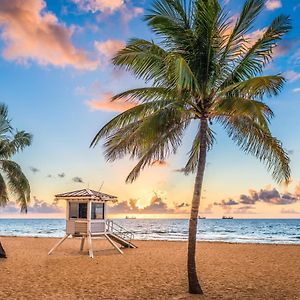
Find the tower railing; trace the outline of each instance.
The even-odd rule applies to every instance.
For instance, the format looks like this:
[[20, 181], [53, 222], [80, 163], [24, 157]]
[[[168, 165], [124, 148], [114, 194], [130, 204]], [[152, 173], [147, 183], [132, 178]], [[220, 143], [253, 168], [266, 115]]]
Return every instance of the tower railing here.
[[116, 223], [112, 220], [106, 220], [106, 231], [113, 233], [114, 233], [119, 236], [125, 240], [130, 241], [133, 239], [134, 239], [134, 233], [131, 231], [129, 231], [122, 226]]

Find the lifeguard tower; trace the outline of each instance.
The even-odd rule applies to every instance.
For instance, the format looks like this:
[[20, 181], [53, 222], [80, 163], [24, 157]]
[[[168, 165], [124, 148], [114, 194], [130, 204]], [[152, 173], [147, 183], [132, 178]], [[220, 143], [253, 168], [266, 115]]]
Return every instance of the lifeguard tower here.
[[79, 190], [55, 195], [55, 200], [66, 200], [66, 235], [49, 251], [48, 256], [70, 236], [76, 238], [81, 238], [80, 252], [82, 252], [84, 247], [85, 239], [87, 239], [88, 249], [90, 258], [93, 258], [92, 239], [101, 237], [105, 238], [122, 254], [124, 253], [120, 248], [121, 246], [129, 248], [137, 248], [131, 241], [134, 237], [133, 233], [128, 231], [124, 228], [110, 220], [106, 218], [106, 203], [109, 201], [117, 201], [117, 197], [89, 189]]

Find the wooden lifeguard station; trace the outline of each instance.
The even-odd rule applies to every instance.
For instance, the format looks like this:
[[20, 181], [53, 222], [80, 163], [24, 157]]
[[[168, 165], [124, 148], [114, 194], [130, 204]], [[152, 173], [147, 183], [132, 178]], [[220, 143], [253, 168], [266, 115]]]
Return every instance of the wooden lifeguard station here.
[[80, 252], [82, 252], [84, 247], [85, 239], [87, 239], [88, 249], [90, 257], [93, 258], [92, 239], [101, 237], [106, 238], [122, 255], [123, 253], [119, 246], [130, 248], [137, 248], [131, 241], [134, 237], [132, 232], [127, 231], [126, 229], [106, 218], [106, 203], [109, 201], [117, 201], [117, 197], [89, 189], [79, 190], [55, 195], [55, 200], [66, 200], [66, 235], [49, 251], [48, 256], [70, 236], [77, 238], [81, 238]]

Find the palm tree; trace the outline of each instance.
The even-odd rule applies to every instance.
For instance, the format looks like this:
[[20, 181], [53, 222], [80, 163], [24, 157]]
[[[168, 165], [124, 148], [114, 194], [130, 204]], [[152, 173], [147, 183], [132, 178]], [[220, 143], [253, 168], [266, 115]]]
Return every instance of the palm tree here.
[[171, 154], [175, 154], [182, 142], [182, 138], [186, 128], [192, 123], [199, 124], [184, 169], [185, 174], [196, 173], [189, 225], [187, 269], [188, 268], [189, 293], [199, 294], [203, 293], [198, 280], [195, 261], [197, 220], [207, 152], [213, 147], [215, 136], [211, 126], [216, 123], [221, 124], [231, 139], [247, 154], [253, 155], [264, 163], [276, 181], [288, 180], [290, 176], [289, 159], [279, 140], [273, 137], [269, 129], [269, 123], [274, 113], [264, 102], [265, 98], [277, 95], [282, 88], [285, 81], [283, 75], [262, 75], [264, 67], [272, 58], [274, 48], [291, 26], [289, 17], [282, 15], [275, 18], [270, 25], [257, 40], [251, 41], [248, 34], [253, 30], [253, 24], [264, 7], [264, 0], [247, 0], [238, 18], [234, 20], [216, 0], [155, 0], [145, 19], [148, 25], [156, 36], [156, 41], [149, 41], [142, 39], [131, 39], [124, 49], [120, 50], [113, 59], [114, 65], [130, 72], [147, 83], [146, 87], [128, 90], [114, 96], [112, 100], [126, 99], [136, 105], [112, 119], [94, 137], [90, 146], [94, 146], [104, 137], [105, 157], [110, 162], [128, 155], [138, 161], [125, 180], [132, 183], [144, 168], [156, 160], [164, 160]]
[[[31, 134], [21, 131], [14, 130], [8, 117], [8, 111], [6, 105], [0, 103], [0, 206], [5, 206], [9, 200], [9, 193], [14, 194], [16, 203], [20, 206], [22, 212], [27, 212], [27, 205], [30, 200], [30, 186], [26, 177], [23, 173], [19, 165], [11, 159], [15, 154], [31, 144], [32, 138]], [[5, 258], [6, 255], [0, 241], [0, 258]]]

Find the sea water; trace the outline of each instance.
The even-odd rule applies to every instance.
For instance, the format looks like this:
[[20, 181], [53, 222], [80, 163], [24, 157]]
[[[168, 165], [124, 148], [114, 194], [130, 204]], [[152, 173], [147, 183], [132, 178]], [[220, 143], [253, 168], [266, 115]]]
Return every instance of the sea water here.
[[[197, 239], [204, 241], [214, 241], [244, 243], [260, 243], [283, 244], [300, 244], [300, 219], [235, 219], [231, 220], [215, 219], [198, 219]], [[133, 232], [135, 239], [146, 240], [164, 240], [183, 241], [187, 240], [188, 234], [188, 220], [182, 219], [115, 219], [114, 222]], [[65, 219], [0, 219], [0, 236], [22, 236], [45, 237], [62, 237], [65, 233]]]

